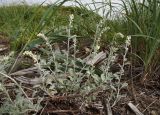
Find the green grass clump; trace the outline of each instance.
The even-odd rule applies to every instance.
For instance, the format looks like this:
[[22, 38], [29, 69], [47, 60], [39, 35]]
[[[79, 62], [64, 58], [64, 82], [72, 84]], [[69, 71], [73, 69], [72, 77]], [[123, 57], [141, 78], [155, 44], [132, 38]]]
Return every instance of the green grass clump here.
[[[1, 24], [0, 28], [1, 32], [4, 32], [8, 34], [13, 40], [13, 45], [12, 45], [15, 50], [17, 49], [21, 49], [24, 45], [30, 38], [32, 36], [31, 33], [34, 34], [39, 32], [43, 29], [46, 33], [51, 34], [55, 33], [55, 31], [60, 30], [63, 26], [65, 29], [68, 23], [68, 18], [70, 14], [74, 14], [75, 18], [74, 25], [73, 23], [74, 29], [73, 33], [78, 35], [81, 36], [93, 36], [95, 31], [95, 28], [97, 21], [102, 18], [97, 14], [92, 11], [87, 10], [86, 8], [72, 7], [67, 7], [60, 5], [59, 7], [57, 3], [57, 5], [43, 6], [30, 6], [24, 5], [8, 6], [4, 6], [0, 7], [0, 24]], [[36, 37], [31, 38], [32, 39]]]
[[160, 33], [160, 4], [158, 0], [143, 0], [140, 2], [136, 0], [125, 1], [121, 0], [123, 1], [123, 7], [125, 11], [125, 17], [128, 19], [125, 22], [127, 30], [127, 34], [133, 35], [132, 44], [134, 53], [135, 53], [140, 56], [144, 63], [146, 73], [151, 73], [153, 69], [155, 69], [159, 63], [158, 64], [159, 56], [158, 49], [160, 45], [160, 37], [159, 39]]

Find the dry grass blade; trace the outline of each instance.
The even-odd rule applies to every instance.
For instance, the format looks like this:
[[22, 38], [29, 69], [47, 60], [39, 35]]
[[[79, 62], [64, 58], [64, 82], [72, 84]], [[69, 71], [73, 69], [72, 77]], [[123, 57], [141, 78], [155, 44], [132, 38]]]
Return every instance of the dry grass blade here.
[[33, 85], [37, 85], [42, 83], [44, 81], [40, 78], [29, 78], [22, 76], [18, 77], [15, 78], [15, 79], [20, 82], [23, 83]]
[[95, 57], [94, 55], [93, 59], [84, 59], [88, 61], [86, 61], [87, 64], [92, 66], [100, 62], [106, 58], [106, 53], [102, 51], [103, 52], [99, 52]]
[[140, 112], [135, 105], [134, 105], [130, 102], [129, 101], [128, 105], [136, 115], [142, 115], [144, 114]]
[[21, 76], [27, 74], [38, 73], [38, 68], [36, 67], [32, 67], [30, 68], [25, 69], [9, 74], [12, 76]]

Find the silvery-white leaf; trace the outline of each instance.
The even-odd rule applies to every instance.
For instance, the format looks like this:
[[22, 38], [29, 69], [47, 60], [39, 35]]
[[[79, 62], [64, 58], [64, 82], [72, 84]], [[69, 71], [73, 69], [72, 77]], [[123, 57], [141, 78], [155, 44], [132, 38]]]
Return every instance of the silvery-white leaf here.
[[4, 89], [2, 84], [0, 82], [0, 90], [3, 91]]
[[69, 81], [74, 81], [74, 80], [73, 76], [69, 76], [67, 77], [71, 80]]
[[113, 85], [110, 86], [111, 88], [112, 89], [115, 91], [117, 91], [117, 90]]
[[64, 80], [62, 79], [58, 79], [58, 81], [62, 84], [64, 84]]
[[128, 86], [128, 83], [123, 83], [121, 87], [122, 88], [124, 88]]
[[104, 81], [106, 80], [106, 76], [103, 74], [101, 74], [101, 80]]
[[99, 80], [99, 76], [95, 74], [91, 76], [94, 78], [95, 82], [98, 82]]

